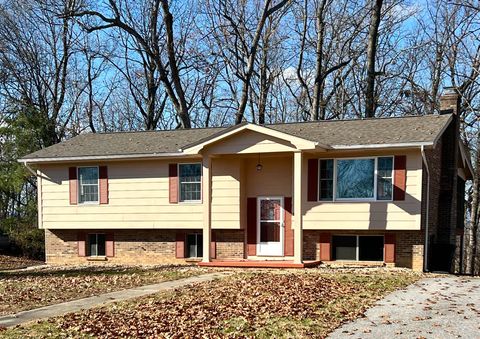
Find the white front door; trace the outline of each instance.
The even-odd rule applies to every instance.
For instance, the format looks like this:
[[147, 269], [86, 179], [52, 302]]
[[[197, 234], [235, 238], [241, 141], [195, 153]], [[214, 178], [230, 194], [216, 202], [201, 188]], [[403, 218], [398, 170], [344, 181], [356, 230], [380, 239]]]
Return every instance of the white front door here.
[[258, 241], [257, 246], [257, 255], [264, 256], [283, 256], [284, 242], [284, 220], [283, 197], [260, 197], [258, 200], [257, 213], [258, 217], [257, 224], [257, 237]]

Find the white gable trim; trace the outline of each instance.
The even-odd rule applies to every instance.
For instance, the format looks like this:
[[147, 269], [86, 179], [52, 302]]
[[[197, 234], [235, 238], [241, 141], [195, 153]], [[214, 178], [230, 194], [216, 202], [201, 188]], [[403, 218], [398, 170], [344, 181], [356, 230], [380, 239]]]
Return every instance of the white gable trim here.
[[329, 147], [313, 141], [301, 138], [285, 133], [274, 130], [263, 126], [248, 123], [246, 124], [239, 125], [220, 134], [212, 137], [197, 144], [192, 144], [192, 145], [180, 150], [184, 154], [199, 154], [203, 148], [209, 145], [244, 131], [248, 130], [280, 139], [287, 141], [294, 145], [297, 150], [329, 149]]

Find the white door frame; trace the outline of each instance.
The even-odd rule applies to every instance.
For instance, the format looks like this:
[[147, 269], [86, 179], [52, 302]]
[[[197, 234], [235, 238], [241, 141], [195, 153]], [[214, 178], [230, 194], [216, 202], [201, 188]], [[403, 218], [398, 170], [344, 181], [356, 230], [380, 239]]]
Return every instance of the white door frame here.
[[[285, 225], [284, 218], [284, 196], [262, 196], [257, 198], [257, 219], [256, 226], [257, 240], [257, 256], [284, 256], [284, 236], [285, 234], [284, 229]], [[261, 200], [280, 200], [280, 242], [265, 242], [261, 243], [260, 239], [261, 212]]]

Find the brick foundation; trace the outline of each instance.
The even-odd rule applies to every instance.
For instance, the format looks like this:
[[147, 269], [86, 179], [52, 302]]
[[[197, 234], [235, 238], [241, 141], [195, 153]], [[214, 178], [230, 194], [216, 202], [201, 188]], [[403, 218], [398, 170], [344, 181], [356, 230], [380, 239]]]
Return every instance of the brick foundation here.
[[[105, 261], [93, 261], [86, 257], [80, 257], [78, 253], [77, 230], [46, 230], [46, 260], [48, 264], [100, 264], [104, 263], [115, 264], [143, 264], [147, 265], [160, 264], [186, 264], [185, 258], [175, 258], [176, 244], [176, 230], [113, 230], [115, 253], [114, 257], [110, 257]], [[397, 231], [387, 233], [394, 233], [396, 241], [395, 250], [395, 266], [412, 268], [417, 271], [421, 271], [423, 267], [423, 231]], [[243, 230], [214, 230], [216, 243], [216, 259], [243, 259], [245, 255], [245, 235]], [[304, 247], [303, 260], [320, 260], [320, 234], [327, 231], [304, 231]], [[386, 232], [366, 231], [343, 231], [339, 232], [331, 231], [332, 235], [336, 233], [358, 235], [384, 235]]]
[[[423, 271], [423, 231], [390, 231], [389, 234], [395, 234], [395, 261], [394, 266], [411, 268], [416, 271]], [[320, 248], [319, 242], [320, 234], [329, 231], [312, 231], [308, 230], [304, 232], [303, 242], [304, 246], [303, 251], [303, 260], [319, 260]], [[383, 235], [388, 232], [376, 231], [330, 231], [333, 235], [337, 234], [346, 235]]]
[[216, 259], [244, 259], [245, 241], [245, 235], [243, 230], [214, 230], [216, 238]]
[[[53, 265], [78, 264], [100, 264], [104, 263], [113, 264], [143, 264], [147, 265], [162, 264], [183, 264], [187, 261], [183, 258], [176, 258], [176, 230], [111, 230], [114, 234], [114, 257], [110, 257], [103, 261], [94, 261], [86, 257], [82, 257], [78, 255], [78, 230], [45, 230], [46, 252], [46, 262]], [[216, 246], [216, 257], [219, 259], [244, 259], [244, 234], [243, 230], [215, 230]], [[100, 232], [102, 231], [91, 230], [91, 233]], [[201, 230], [197, 230], [194, 232], [201, 232]]]
[[105, 261], [92, 261], [87, 257], [82, 257], [78, 256], [77, 230], [45, 230], [46, 252], [46, 262], [53, 265], [78, 264], [100, 264], [104, 263], [113, 264], [143, 264], [148, 265], [172, 263], [173, 264], [185, 264], [185, 259], [175, 259], [175, 230], [113, 230], [114, 236], [114, 245], [115, 253], [114, 257], [110, 257]]

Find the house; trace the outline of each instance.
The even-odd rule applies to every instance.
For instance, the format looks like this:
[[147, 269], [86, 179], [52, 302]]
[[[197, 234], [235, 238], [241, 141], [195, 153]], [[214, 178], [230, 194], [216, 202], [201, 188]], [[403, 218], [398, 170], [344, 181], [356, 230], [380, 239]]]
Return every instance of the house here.
[[463, 209], [465, 182], [473, 176], [468, 153], [459, 138], [459, 96], [449, 91], [441, 99], [441, 114], [409, 117], [276, 124], [261, 126], [247, 123], [227, 128], [85, 134], [25, 156], [21, 160], [38, 178], [38, 226], [46, 232], [46, 262], [53, 264], [75, 264], [95, 261], [136, 264], [181, 263], [190, 260], [202, 260], [201, 265], [216, 265], [261, 263], [299, 267], [318, 262], [354, 262], [383, 264], [421, 269], [453, 269], [458, 258], [463, 226]]

